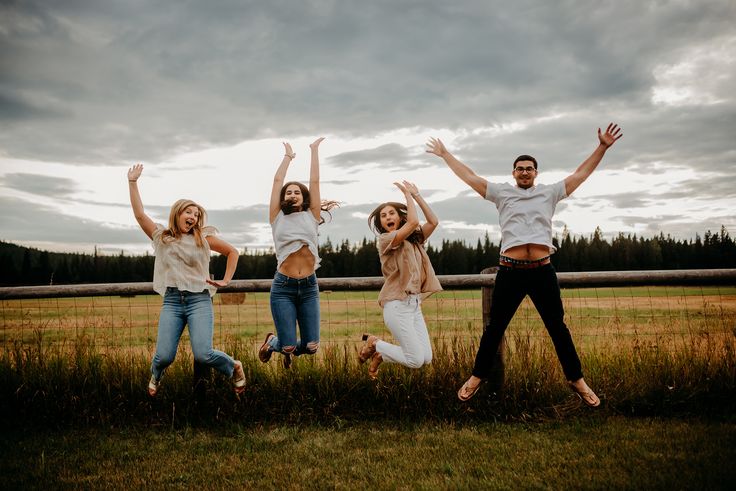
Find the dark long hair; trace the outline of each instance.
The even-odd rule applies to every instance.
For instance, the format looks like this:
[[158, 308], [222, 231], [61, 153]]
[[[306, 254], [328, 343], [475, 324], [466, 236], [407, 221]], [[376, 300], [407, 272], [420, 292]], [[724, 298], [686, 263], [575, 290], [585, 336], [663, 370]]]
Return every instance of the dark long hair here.
[[[282, 212], [287, 215], [296, 211], [309, 211], [311, 204], [311, 198], [309, 190], [305, 185], [297, 181], [290, 181], [283, 185], [280, 191], [279, 199]], [[285, 195], [287, 188], [292, 185], [296, 185], [300, 189], [303, 199], [302, 207], [298, 210], [295, 211], [290, 201], [285, 200]], [[339, 206], [339, 202], [328, 200], [322, 200], [320, 208], [322, 212], [326, 212], [331, 218], [332, 216], [330, 210]], [[325, 219], [321, 217], [319, 224], [325, 223]]]
[[[400, 219], [399, 228], [405, 224], [407, 220], [407, 207], [405, 204], [397, 202], [386, 202], [381, 204], [372, 211], [368, 218], [369, 227], [376, 235], [388, 232], [381, 226], [380, 214], [382, 209], [388, 206], [393, 207], [397, 212]], [[414, 244], [422, 244], [424, 241], [423, 233], [420, 226], [405, 239], [406, 240]]]

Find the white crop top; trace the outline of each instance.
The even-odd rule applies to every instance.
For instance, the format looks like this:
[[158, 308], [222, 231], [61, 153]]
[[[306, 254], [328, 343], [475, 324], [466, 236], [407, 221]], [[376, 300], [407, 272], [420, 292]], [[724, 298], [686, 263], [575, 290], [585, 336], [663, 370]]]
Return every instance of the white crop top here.
[[512, 247], [527, 244], [540, 244], [548, 247], [551, 254], [557, 250], [552, 243], [552, 217], [558, 202], [567, 197], [564, 180], [551, 185], [539, 184], [527, 189], [505, 183], [487, 183], [486, 194], [485, 198], [495, 204], [499, 212], [499, 219], [502, 237], [502, 253]]
[[286, 215], [280, 210], [271, 225], [277, 261], [277, 270], [287, 257], [307, 245], [315, 260], [315, 270], [319, 267], [321, 259], [318, 254], [318, 229], [319, 223], [311, 211], [306, 211], [296, 212]]
[[[163, 240], [162, 234], [166, 229], [160, 224], [156, 224], [156, 228], [152, 235], [153, 246], [155, 253], [153, 284], [153, 290], [163, 296], [167, 287], [175, 287], [182, 291], [199, 292], [206, 290], [213, 296], [217, 288], [205, 282], [209, 277], [210, 249], [209, 245], [205, 239], [202, 247], [198, 247], [193, 234], [185, 234], [178, 240]], [[202, 229], [202, 238], [216, 234], [217, 230], [213, 227], [207, 226]]]

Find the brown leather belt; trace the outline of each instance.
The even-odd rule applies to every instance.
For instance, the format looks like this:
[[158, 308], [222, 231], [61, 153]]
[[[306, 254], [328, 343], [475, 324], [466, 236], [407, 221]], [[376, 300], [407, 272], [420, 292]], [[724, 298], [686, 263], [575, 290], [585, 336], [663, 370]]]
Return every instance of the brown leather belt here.
[[550, 256], [545, 257], [535, 260], [521, 260], [510, 258], [505, 256], [501, 256], [499, 260], [499, 265], [501, 266], [508, 267], [514, 269], [532, 269], [541, 267], [551, 263]]

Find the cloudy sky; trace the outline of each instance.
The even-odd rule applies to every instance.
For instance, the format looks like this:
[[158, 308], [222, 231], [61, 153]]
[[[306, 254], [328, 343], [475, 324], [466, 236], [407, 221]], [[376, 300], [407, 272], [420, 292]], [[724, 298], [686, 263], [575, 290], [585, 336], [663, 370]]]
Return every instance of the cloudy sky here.
[[462, 239], [473, 243], [487, 232], [495, 243], [500, 238], [495, 207], [471, 192], [438, 158], [423, 151], [429, 136], [440, 136], [453, 153], [489, 180], [511, 182], [512, 160], [521, 153], [533, 154], [540, 163], [539, 183], [551, 183], [566, 177], [597, 146], [596, 129], [615, 120], [625, 135], [608, 153], [596, 173], [556, 209], [555, 233], [589, 234], [599, 225], [607, 236], [622, 232], [650, 236], [661, 232], [685, 239], [723, 226], [736, 235], [736, 3], [732, 1], [644, 1], [594, 2], [381, 0], [371, 1], [76, 1], [0, 1], [0, 239], [51, 250], [144, 252], [151, 247], [133, 219], [128, 200], [126, 170], [138, 161], [146, 167], [139, 185], [148, 214], [164, 222], [172, 201], [184, 196], [202, 202], [225, 239], [240, 248], [259, 249], [272, 245], [266, 212], [273, 174], [283, 154], [282, 141], [289, 141], [297, 154], [287, 177], [302, 180], [308, 178], [308, 143], [322, 135], [322, 196], [342, 203], [331, 222], [321, 227], [321, 239], [357, 241], [371, 236], [365, 217], [380, 202], [402, 198], [391, 182], [404, 179], [416, 182], [442, 222], [433, 240]]

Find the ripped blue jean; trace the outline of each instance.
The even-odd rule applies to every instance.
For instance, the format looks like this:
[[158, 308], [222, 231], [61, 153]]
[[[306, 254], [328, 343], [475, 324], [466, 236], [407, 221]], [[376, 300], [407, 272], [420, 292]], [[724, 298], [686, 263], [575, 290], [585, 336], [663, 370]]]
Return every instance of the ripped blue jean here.
[[[270, 339], [269, 345], [272, 351], [297, 355], [316, 353], [320, 339], [320, 317], [319, 288], [315, 274], [299, 279], [289, 277], [277, 271], [274, 277], [270, 292], [270, 305], [277, 335]], [[300, 339], [297, 339], [297, 323], [299, 330]]]

